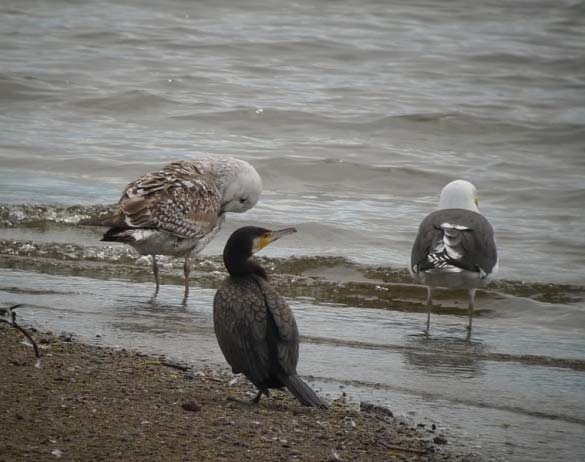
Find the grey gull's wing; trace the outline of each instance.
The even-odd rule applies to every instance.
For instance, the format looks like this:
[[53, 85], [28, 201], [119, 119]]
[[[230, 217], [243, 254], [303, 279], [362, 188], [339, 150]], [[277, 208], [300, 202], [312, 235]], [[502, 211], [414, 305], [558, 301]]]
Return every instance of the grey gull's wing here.
[[433, 212], [422, 221], [411, 253], [411, 270], [415, 273], [432, 269], [440, 269], [449, 266], [481, 273], [486, 276], [491, 273], [497, 262], [497, 252], [495, 244], [493, 229], [487, 219], [477, 212], [461, 209], [444, 209]]

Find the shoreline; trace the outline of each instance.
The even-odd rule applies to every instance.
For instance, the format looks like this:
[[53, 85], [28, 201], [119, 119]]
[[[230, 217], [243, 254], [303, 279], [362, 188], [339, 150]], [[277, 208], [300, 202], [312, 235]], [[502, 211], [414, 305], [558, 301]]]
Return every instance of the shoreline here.
[[22, 344], [19, 334], [10, 326], [0, 325], [0, 370], [4, 371], [0, 378], [0, 460], [12, 461], [61, 459], [74, 461], [123, 460], [128, 462], [150, 460], [185, 461], [263, 460], [338, 461], [481, 461], [476, 454], [454, 452], [441, 434], [431, 429], [422, 429], [396, 418], [386, 409], [364, 403], [359, 408], [342, 399], [331, 401], [328, 411], [303, 407], [287, 391], [276, 391], [255, 406], [229, 401], [228, 396], [246, 400], [254, 395], [254, 389], [244, 377], [234, 383], [232, 375], [207, 367], [197, 369], [136, 351], [89, 345], [37, 331], [32, 334], [41, 347], [42, 362], [40, 368], [34, 368], [35, 358], [31, 348]]

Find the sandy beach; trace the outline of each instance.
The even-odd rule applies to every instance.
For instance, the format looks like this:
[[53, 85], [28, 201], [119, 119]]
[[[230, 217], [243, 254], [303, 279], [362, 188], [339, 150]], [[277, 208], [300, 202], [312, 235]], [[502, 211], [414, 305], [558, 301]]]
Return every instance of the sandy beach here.
[[210, 369], [193, 370], [185, 365], [170, 362], [161, 357], [150, 357], [138, 352], [90, 346], [46, 333], [32, 332], [41, 347], [42, 365], [36, 369], [32, 348], [24, 344], [22, 336], [9, 326], [0, 325], [0, 370], [0, 460], [15, 462], [29, 460], [106, 461], [205, 461], [250, 460], [275, 461], [289, 460], [314, 461], [465, 461], [480, 460], [475, 455], [451, 453], [447, 439], [431, 428], [416, 428], [392, 416], [391, 412], [374, 406], [351, 404], [342, 399], [332, 402], [330, 410], [304, 408], [286, 392], [274, 392], [272, 397], [255, 406], [231, 401], [227, 397], [247, 399], [253, 395], [253, 389], [245, 379], [231, 385], [232, 376]]

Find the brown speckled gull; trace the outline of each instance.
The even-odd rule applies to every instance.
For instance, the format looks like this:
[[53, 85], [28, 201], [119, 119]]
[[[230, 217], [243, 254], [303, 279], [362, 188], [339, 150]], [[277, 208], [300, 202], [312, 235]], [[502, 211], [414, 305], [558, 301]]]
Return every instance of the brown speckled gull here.
[[234, 158], [204, 158], [195, 160], [183, 160], [170, 163], [158, 171], [141, 176], [126, 187], [119, 201], [117, 211], [112, 215], [101, 219], [81, 221], [81, 224], [111, 227], [103, 236], [103, 241], [128, 243], [141, 254], [152, 256], [157, 294], [160, 285], [156, 255], [184, 257], [185, 301], [189, 292], [189, 275], [191, 267], [191, 257], [199, 252], [214, 238], [224, 221], [226, 212], [244, 213], [257, 203], [262, 189], [262, 182], [254, 167], [244, 161]]

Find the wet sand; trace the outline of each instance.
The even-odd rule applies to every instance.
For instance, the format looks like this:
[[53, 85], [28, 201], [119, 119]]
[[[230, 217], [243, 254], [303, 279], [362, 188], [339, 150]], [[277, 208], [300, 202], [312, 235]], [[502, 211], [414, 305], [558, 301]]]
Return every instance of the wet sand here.
[[90, 346], [57, 337], [49, 333], [33, 332], [40, 344], [43, 358], [41, 368], [34, 368], [35, 359], [31, 348], [23, 344], [20, 335], [9, 326], [0, 325], [0, 416], [0, 460], [17, 462], [26, 460], [111, 461], [195, 460], [199, 461], [250, 460], [274, 461], [289, 460], [316, 461], [471, 461], [480, 460], [476, 455], [451, 453], [448, 441], [431, 428], [415, 428], [377, 407], [348, 405], [343, 399], [332, 402], [329, 411], [304, 408], [286, 392], [275, 391], [270, 399], [265, 398], [256, 406], [228, 401], [227, 397], [247, 399], [253, 395], [253, 388], [243, 379], [230, 386], [232, 377], [212, 369], [193, 370], [185, 366], [137, 352]]

